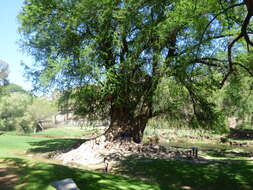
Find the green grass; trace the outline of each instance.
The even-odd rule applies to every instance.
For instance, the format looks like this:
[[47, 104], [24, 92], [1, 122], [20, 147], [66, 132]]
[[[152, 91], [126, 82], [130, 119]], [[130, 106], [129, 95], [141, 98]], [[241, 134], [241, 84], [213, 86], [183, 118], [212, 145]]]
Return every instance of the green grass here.
[[6, 153], [9, 157], [9, 155], [16, 155], [25, 156], [27, 152], [30, 153], [48, 153], [56, 151], [62, 151], [77, 143], [81, 141], [86, 141], [75, 138], [71, 139], [72, 138], [60, 138], [58, 139], [52, 138], [39, 137], [23, 136], [3, 135], [1, 136], [0, 137], [0, 158], [6, 157]]
[[[0, 138], [0, 167], [6, 167], [20, 178], [13, 188], [20, 190], [31, 190], [35, 189], [48, 190], [53, 189], [48, 185], [53, 181], [60, 180], [66, 178], [73, 178], [74, 180], [81, 189], [100, 190], [143, 190], [150, 189], [159, 190], [158, 185], [154, 183], [150, 183], [108, 174], [97, 173], [79, 169], [76, 169], [65, 166], [54, 164], [39, 162], [33, 162], [31, 158], [27, 157], [24, 153], [29, 150], [29, 153], [46, 153], [69, 147], [72, 144], [76, 143], [77, 139], [54, 139], [37, 137], [23, 136], [18, 136], [2, 135]], [[1, 178], [1, 171], [0, 176]]]
[[32, 148], [32, 145], [30, 144], [37, 142], [47, 140], [47, 138], [39, 138], [27, 136], [17, 136], [3, 135], [1, 136], [0, 137], [0, 158], [7, 157], [11, 155], [16, 155], [14, 154], [18, 152], [23, 153], [21, 152], [25, 153], [28, 149]]
[[[53, 190], [49, 184], [54, 181], [66, 178], [71, 178], [76, 182], [80, 189], [99, 190], [154, 190], [180, 190], [184, 189], [199, 190], [215, 190], [219, 189], [230, 190], [253, 190], [253, 165], [246, 153], [246, 149], [240, 148], [241, 153], [236, 148], [230, 147], [230, 148], [205, 142], [208, 147], [201, 147], [201, 156], [205, 155], [214, 161], [204, 164], [198, 164], [189, 162], [154, 160], [143, 161], [134, 157], [130, 157], [120, 163], [115, 170], [116, 174], [129, 177], [121, 177], [117, 175], [107, 174], [88, 171], [69, 167], [53, 163], [46, 163], [35, 155], [42, 155], [56, 151], [62, 151], [81, 140], [77, 138], [49, 138], [38, 136], [18, 136], [5, 134], [0, 136], [0, 168], [8, 168], [8, 172], [18, 175], [18, 181], [9, 189], [24, 190], [31, 190], [35, 189], [46, 190]], [[188, 134], [185, 129], [180, 136], [181, 139]], [[187, 135], [193, 136], [205, 135], [199, 132]], [[0, 178], [5, 175], [0, 169]], [[185, 137], [184, 142], [187, 148], [187, 137]], [[52, 135], [56, 132], [44, 131]], [[216, 141], [216, 137], [212, 137], [210, 140]], [[192, 141], [188, 141], [188, 146], [191, 146]], [[218, 159], [227, 162], [217, 162]], [[0, 183], [0, 189], [5, 189], [6, 187], [2, 188]], [[171, 135], [176, 138], [177, 134]], [[177, 141], [175, 143], [170, 145], [177, 145]], [[177, 131], [178, 135], [181, 132]], [[33, 159], [37, 160], [35, 163]]]
[[93, 132], [97, 132], [93, 129], [87, 129], [83, 128], [83, 129], [79, 127], [60, 127], [56, 128], [51, 128], [41, 132], [37, 133], [36, 136], [40, 136], [55, 137], [80, 137], [84, 136]]
[[18, 190], [33, 190], [37, 189], [44, 190], [51, 190], [55, 189], [50, 186], [51, 182], [68, 178], [72, 178], [76, 183], [79, 188], [83, 190], [87, 189], [92, 190], [159, 190], [159, 185], [154, 184], [152, 183], [135, 180], [114, 175], [88, 171], [83, 170], [74, 168], [70, 168], [65, 166], [53, 164], [43, 163], [39, 163], [28, 161], [24, 159], [16, 158], [5, 158], [0, 162], [0, 166], [4, 165], [9, 167], [7, 168], [20, 177], [14, 188]]
[[99, 131], [92, 128], [87, 128], [73, 127], [61, 126], [63, 127], [50, 128], [43, 131], [39, 132], [35, 134], [33, 133], [25, 134], [24, 132], [20, 131], [12, 131], [6, 132], [2, 131], [2, 133], [9, 135], [27, 136], [32, 136], [49, 137], [57, 137], [61, 138], [68, 137], [81, 137], [91, 133], [98, 133]]
[[120, 169], [118, 169], [118, 172], [135, 178], [143, 178], [158, 183], [161, 190], [180, 190], [184, 187], [188, 187], [189, 189], [200, 190], [217, 190], [221, 189], [226, 190], [249, 190], [253, 189], [253, 167], [252, 163], [244, 161], [236, 161], [229, 163], [224, 164], [220, 163], [198, 164], [185, 162], [175, 161], [151, 160], [149, 162], [145, 162], [142, 160], [136, 160], [132, 159], [128, 159], [121, 163]]

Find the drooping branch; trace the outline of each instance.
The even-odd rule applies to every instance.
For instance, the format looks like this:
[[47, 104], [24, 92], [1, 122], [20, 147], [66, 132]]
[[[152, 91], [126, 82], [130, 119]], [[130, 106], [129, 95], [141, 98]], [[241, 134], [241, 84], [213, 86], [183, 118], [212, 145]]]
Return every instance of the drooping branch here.
[[249, 68], [248, 68], [244, 65], [240, 63], [237, 62], [233, 63], [239, 66], [245, 70], [251, 77], [253, 77], [253, 73], [251, 72]]
[[[244, 3], [247, 7], [247, 10], [248, 12], [246, 16], [242, 25], [240, 34], [229, 43], [228, 48], [228, 56], [229, 70], [227, 74], [224, 77], [221, 83], [221, 87], [223, 86], [225, 82], [228, 78], [233, 72], [233, 68], [232, 53], [232, 49], [236, 42], [240, 40], [243, 36], [248, 45], [253, 46], [253, 41], [252, 43], [247, 32], [247, 29], [250, 22], [250, 20], [253, 15], [253, 1], [251, 0], [244, 0], [243, 5]], [[236, 63], [243, 68], [252, 76], [252, 73], [244, 65], [240, 64]]]
[[[247, 14], [242, 25], [240, 34], [229, 43], [227, 51], [228, 51], [228, 59], [229, 69], [225, 76], [224, 77], [221, 83], [221, 87], [225, 85], [224, 84], [228, 78], [233, 72], [233, 68], [232, 51], [233, 47], [237, 41], [238, 41], [242, 38], [244, 38], [247, 44], [251, 46], [253, 46], [253, 42], [250, 40], [249, 35], [247, 31], [250, 20], [253, 15], [253, 1], [251, 0], [245, 0], [241, 3], [238, 3], [230, 6], [226, 8], [220, 3], [222, 6], [222, 8], [223, 10], [215, 15], [209, 22], [204, 29], [203, 33], [202, 33], [200, 42], [199, 47], [203, 41], [204, 35], [209, 27], [217, 18], [219, 16], [225, 13], [229, 10], [233, 8], [238, 7], [244, 5], [246, 5], [248, 13]], [[240, 64], [236, 64], [243, 68], [251, 75], [251, 72], [244, 65]], [[203, 64], [207, 64], [206, 63], [202, 61]], [[214, 66], [214, 64], [213, 64], [209, 66]]]
[[202, 34], [203, 37], [204, 35], [206, 32], [206, 31], [208, 28], [212, 23], [213, 22], [214, 22], [216, 18], [222, 14], [223, 14], [229, 10], [233, 8], [238, 7], [244, 5], [244, 3], [237, 3], [239, 4], [235, 4], [223, 9], [223, 10], [214, 16], [209, 22], [206, 26]]
[[229, 69], [232, 73], [233, 68], [232, 57], [232, 49], [235, 43], [243, 37], [243, 35], [241, 32], [237, 37], [230, 42], [228, 46], [228, 59], [229, 65]]
[[247, 14], [242, 25], [241, 30], [241, 36], [242, 34], [244, 38], [247, 43], [248, 44], [252, 46], [253, 46], [253, 42], [250, 39], [247, 31], [248, 27], [248, 26], [253, 15], [253, 1], [251, 0], [244, 0], [244, 4], [246, 5], [248, 13]]
[[244, 2], [242, 3], [235, 4], [223, 9], [223, 10], [215, 15], [209, 22], [204, 29], [200, 39], [200, 46], [202, 42], [205, 34], [210, 25], [217, 19], [217, 17], [225, 13], [229, 10], [233, 8], [241, 6], [245, 4]]
[[[196, 63], [198, 63], [213, 67], [217, 67], [221, 66], [220, 64], [216, 64], [215, 62], [222, 63], [226, 63], [229, 61], [215, 58], [203, 57], [205, 58], [195, 59], [191, 62]], [[232, 62], [232, 65], [236, 65], [242, 68], [252, 77], [253, 77], [253, 72], [251, 72], [249, 68], [241, 63], [237, 62]], [[227, 74], [226, 72], [226, 74], [221, 82], [221, 87], [223, 87], [226, 81], [230, 75], [231, 73], [232, 75], [233, 69], [232, 67], [232, 71], [230, 65], [228, 68], [229, 70]]]
[[230, 75], [232, 72], [230, 71], [227, 73], [226, 74], [220, 84], [220, 88], [222, 88]]
[[204, 57], [202, 58], [197, 58], [192, 61], [194, 63], [198, 63], [203, 64], [208, 66], [217, 67], [221, 67], [221, 64], [214, 63], [216, 62], [220, 63], [224, 63], [228, 62], [226, 60], [222, 60], [215, 58], [208, 57]]

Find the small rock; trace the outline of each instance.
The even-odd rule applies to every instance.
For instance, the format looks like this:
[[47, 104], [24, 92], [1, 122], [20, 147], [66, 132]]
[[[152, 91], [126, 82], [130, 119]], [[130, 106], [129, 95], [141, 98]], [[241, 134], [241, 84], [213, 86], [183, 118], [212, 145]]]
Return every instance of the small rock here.
[[155, 149], [159, 149], [159, 145], [155, 145], [154, 148]]
[[71, 178], [68, 178], [63, 180], [52, 182], [53, 183], [49, 184], [58, 190], [80, 190], [75, 183]]
[[164, 146], [160, 146], [160, 151], [161, 151], [166, 153], [166, 148]]
[[220, 140], [221, 143], [227, 143], [228, 141], [228, 139], [224, 137], [221, 137]]
[[189, 186], [182, 186], [181, 188], [185, 190], [190, 190], [193, 189]]

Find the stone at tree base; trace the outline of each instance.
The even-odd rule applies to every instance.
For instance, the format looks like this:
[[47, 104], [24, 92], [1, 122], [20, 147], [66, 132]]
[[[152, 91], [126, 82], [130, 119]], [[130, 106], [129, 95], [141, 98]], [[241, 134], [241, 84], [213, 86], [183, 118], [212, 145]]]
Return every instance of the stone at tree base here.
[[53, 182], [49, 185], [54, 186], [52, 187], [56, 188], [56, 190], [80, 190], [75, 183], [71, 178], [69, 178], [62, 180]]

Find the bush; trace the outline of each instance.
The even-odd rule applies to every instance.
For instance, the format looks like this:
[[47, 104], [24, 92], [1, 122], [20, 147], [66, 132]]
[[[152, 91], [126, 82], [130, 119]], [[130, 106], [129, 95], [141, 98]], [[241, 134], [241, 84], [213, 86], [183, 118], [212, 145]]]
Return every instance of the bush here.
[[21, 130], [28, 133], [34, 124], [34, 121], [32, 121], [32, 115], [28, 112], [26, 111], [30, 103], [31, 105], [31, 98], [29, 95], [17, 93], [15, 93], [7, 96], [3, 96], [1, 99], [0, 106], [0, 119], [1, 117], [0, 124], [0, 129], [3, 130], [7, 131], [14, 130]]
[[39, 97], [34, 98], [26, 93], [16, 92], [1, 97], [0, 106], [0, 130], [9, 131], [18, 130], [16, 131], [21, 131], [26, 133], [31, 132], [36, 125], [39, 120], [47, 119], [56, 113], [57, 111], [55, 104], [45, 98]]

